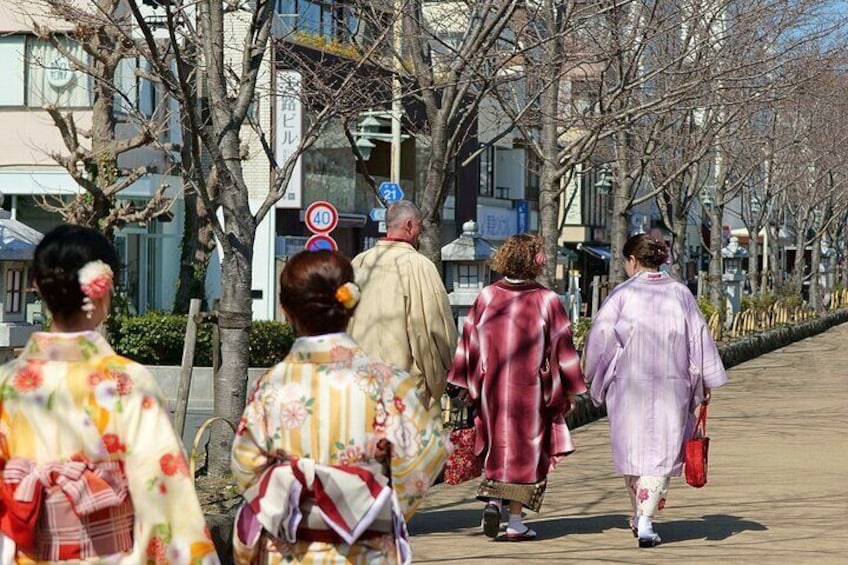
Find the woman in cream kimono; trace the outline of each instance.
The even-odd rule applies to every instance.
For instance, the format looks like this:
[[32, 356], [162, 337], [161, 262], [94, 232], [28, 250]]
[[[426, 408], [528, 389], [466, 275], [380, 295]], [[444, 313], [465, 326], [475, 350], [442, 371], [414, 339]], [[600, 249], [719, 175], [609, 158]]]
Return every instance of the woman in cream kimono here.
[[87, 228], [64, 225], [47, 234], [36, 249], [33, 267], [34, 283], [52, 315], [51, 333], [34, 333], [21, 356], [0, 368], [0, 453], [2, 472], [0, 515], [0, 550], [3, 564], [68, 563], [146, 565], [219, 563], [208, 533], [180, 443], [171, 425], [157, 383], [144, 367], [118, 355], [95, 329], [103, 322], [110, 308], [113, 273], [120, 264], [115, 250], [102, 234]]
[[350, 262], [337, 252], [302, 252], [289, 261], [281, 276], [280, 302], [299, 336], [285, 360], [261, 378], [252, 393], [239, 426], [233, 449], [232, 470], [247, 499], [236, 520], [234, 540], [237, 562], [269, 564], [292, 563], [349, 564], [410, 563], [411, 555], [404, 521], [412, 515], [441, 469], [446, 454], [437, 407], [431, 412], [424, 408], [415, 381], [405, 372], [367, 356], [344, 330], [359, 298]]

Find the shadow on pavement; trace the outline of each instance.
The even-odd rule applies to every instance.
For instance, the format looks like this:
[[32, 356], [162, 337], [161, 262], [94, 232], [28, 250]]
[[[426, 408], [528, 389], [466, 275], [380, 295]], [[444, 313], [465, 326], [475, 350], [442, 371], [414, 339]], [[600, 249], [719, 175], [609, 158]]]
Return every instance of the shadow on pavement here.
[[711, 541], [717, 541], [726, 539], [736, 534], [747, 531], [767, 531], [767, 527], [759, 522], [748, 520], [735, 516], [720, 514], [705, 515], [699, 520], [670, 521], [657, 524], [656, 530], [662, 537], [664, 543], [700, 539]]
[[[664, 543], [669, 543], [700, 539], [711, 541], [724, 540], [736, 534], [747, 531], [767, 531], [767, 527], [760, 523], [728, 514], [703, 515], [702, 519], [661, 522], [657, 523], [656, 530], [662, 537]], [[623, 514], [609, 514], [611, 515], [557, 517], [538, 520], [528, 519], [526, 523], [538, 533], [538, 540], [547, 540], [572, 535], [603, 533], [608, 530], [621, 530], [629, 535], [627, 516]], [[452, 510], [423, 512], [416, 514], [409, 524], [409, 532], [411, 536], [439, 533], [450, 533], [465, 529], [472, 529], [469, 535], [480, 533], [481, 510], [477, 508], [468, 508]]]
[[462, 529], [480, 527], [482, 515], [482, 503], [479, 508], [472, 508], [438, 511], [426, 511], [417, 513], [408, 524], [409, 534], [413, 536], [434, 533], [447, 533]]
[[558, 517], [540, 520], [528, 520], [527, 524], [538, 533], [538, 540], [556, 539], [560, 537], [577, 534], [593, 534], [602, 533], [608, 530], [615, 529], [628, 530], [627, 517], [622, 514], [613, 514], [611, 515]]

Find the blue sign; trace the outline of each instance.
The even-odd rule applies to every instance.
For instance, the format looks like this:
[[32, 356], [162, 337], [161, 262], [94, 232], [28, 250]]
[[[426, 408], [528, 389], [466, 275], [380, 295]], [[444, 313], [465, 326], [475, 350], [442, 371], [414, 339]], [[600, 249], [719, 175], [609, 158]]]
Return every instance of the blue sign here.
[[379, 187], [379, 192], [388, 205], [389, 204], [404, 199], [404, 193], [401, 187], [398, 183], [384, 182]]
[[306, 250], [311, 251], [330, 250], [334, 251], [338, 249], [337, 243], [331, 236], [324, 234], [316, 234], [309, 238], [304, 247]]
[[527, 200], [516, 200], [517, 224], [517, 233], [526, 233], [529, 229], [529, 206]]
[[375, 222], [384, 222], [386, 214], [386, 208], [372, 208], [369, 214], [370, 219]]

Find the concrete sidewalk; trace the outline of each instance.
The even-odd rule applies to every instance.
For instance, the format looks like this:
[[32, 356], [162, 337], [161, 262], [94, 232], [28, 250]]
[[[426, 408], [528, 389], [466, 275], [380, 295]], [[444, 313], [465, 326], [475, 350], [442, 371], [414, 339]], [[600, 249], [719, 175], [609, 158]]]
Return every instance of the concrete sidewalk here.
[[687, 486], [682, 478], [673, 479], [667, 506], [654, 526], [665, 542], [654, 549], [639, 549], [627, 526], [628, 501], [622, 478], [612, 474], [606, 419], [585, 426], [573, 432], [578, 451], [566, 459], [552, 476], [541, 514], [530, 514], [527, 521], [540, 535], [534, 542], [512, 543], [488, 540], [479, 530], [481, 504], [474, 499], [476, 480], [457, 487], [435, 486], [426, 505], [410, 524], [416, 563], [546, 563], [551, 562], [600, 563], [756, 563], [760, 565], [807, 563], [848, 563], [848, 333], [848, 324], [735, 367], [730, 372], [730, 383], [714, 392], [707, 429], [712, 441], [708, 486], [698, 490]]

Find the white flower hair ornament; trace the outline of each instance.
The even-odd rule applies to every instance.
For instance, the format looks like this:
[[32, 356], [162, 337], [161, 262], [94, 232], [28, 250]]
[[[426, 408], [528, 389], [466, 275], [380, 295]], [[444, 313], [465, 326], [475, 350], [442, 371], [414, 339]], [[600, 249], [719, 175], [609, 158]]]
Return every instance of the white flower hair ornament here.
[[96, 260], [87, 263], [78, 271], [78, 278], [81, 290], [84, 296], [82, 310], [86, 312], [86, 317], [90, 319], [94, 310], [94, 305], [92, 299], [96, 299], [101, 298], [110, 292], [113, 282], [113, 272], [110, 266], [101, 260]]
[[349, 310], [353, 309], [358, 303], [361, 296], [361, 292], [358, 286], [353, 282], [347, 282], [336, 289], [335, 296], [336, 300]]

